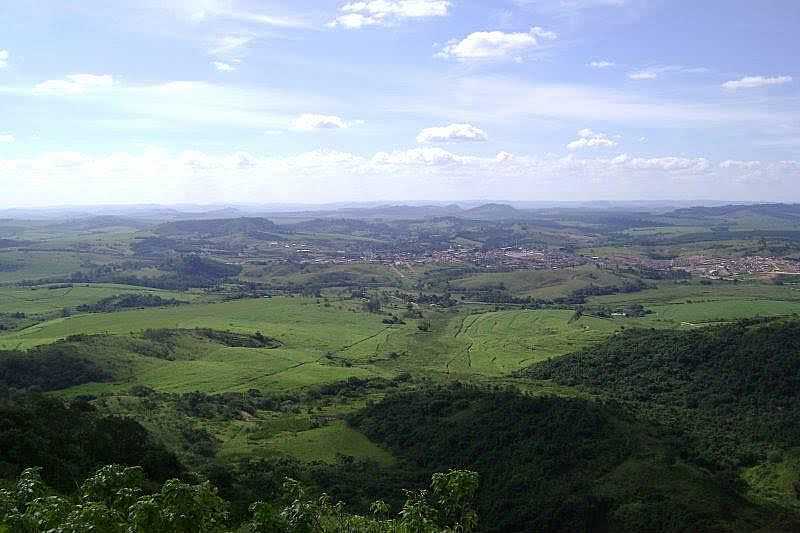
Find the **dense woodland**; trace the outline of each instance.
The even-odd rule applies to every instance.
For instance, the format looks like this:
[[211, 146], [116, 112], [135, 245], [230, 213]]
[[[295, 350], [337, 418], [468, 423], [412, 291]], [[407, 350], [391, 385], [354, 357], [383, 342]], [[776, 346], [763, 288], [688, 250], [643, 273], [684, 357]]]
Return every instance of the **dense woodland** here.
[[731, 325], [688, 332], [641, 330], [626, 331], [589, 350], [535, 366], [527, 373], [535, 379], [550, 379], [565, 385], [584, 387], [596, 393], [622, 402], [646, 418], [679, 430], [702, 464], [715, 468], [732, 468], [749, 465], [766, 458], [770, 451], [789, 449], [800, 441], [800, 322], [792, 320], [763, 321], [750, 320]]

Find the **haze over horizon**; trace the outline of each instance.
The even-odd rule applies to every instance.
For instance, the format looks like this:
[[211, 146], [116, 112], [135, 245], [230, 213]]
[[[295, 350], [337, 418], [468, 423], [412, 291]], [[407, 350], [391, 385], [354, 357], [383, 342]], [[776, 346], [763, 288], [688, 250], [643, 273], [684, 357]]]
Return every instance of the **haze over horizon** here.
[[334, 202], [461, 201], [714, 201], [800, 201], [800, 102], [796, 30], [800, 15], [798, 2], [622, 0], [496, 0], [404, 0], [276, 2], [265, 0], [126, 0], [109, 4], [95, 0], [71, 4], [47, 0], [0, 6], [5, 29], [0, 38], [0, 179], [5, 186], [0, 208], [106, 204], [321, 204]]

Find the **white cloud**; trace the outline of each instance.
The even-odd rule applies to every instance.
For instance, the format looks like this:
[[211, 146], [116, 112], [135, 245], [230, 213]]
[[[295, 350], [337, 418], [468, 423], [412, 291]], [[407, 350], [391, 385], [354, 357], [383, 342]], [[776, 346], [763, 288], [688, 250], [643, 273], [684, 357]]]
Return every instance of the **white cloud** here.
[[9, 133], [0, 133], [0, 143], [11, 143], [15, 142], [15, 137], [13, 134]]
[[10, 57], [10, 53], [6, 50], [4, 49], [0, 49], [0, 69], [6, 68], [8, 66], [8, 62]]
[[723, 88], [734, 91], [740, 89], [757, 88], [785, 84], [790, 82], [794, 79], [790, 76], [776, 76], [772, 77], [756, 76], [749, 76], [736, 80], [728, 81], [722, 84]]
[[304, 113], [295, 119], [292, 124], [293, 129], [305, 131], [315, 131], [337, 129], [345, 129], [359, 122], [348, 122], [337, 116], [331, 115], [316, 114], [310, 113]]
[[114, 85], [114, 81], [112, 75], [74, 74], [68, 75], [65, 79], [55, 80], [47, 80], [36, 85], [33, 89], [34, 94], [47, 95], [73, 95], [82, 94], [94, 91], [111, 89]]
[[607, 148], [615, 147], [619, 144], [613, 139], [609, 138], [607, 134], [595, 132], [588, 128], [585, 128], [578, 131], [578, 138], [575, 140], [567, 144], [567, 149], [574, 151], [581, 149], [602, 147]]
[[223, 62], [219, 61], [213, 61], [212, 64], [217, 71], [222, 72], [231, 72], [236, 70], [235, 64], [239, 64], [239, 61], [235, 60], [230, 63]]
[[513, 160], [515, 156], [513, 154], [506, 151], [501, 151], [496, 154], [495, 158], [496, 162], [501, 163], [509, 162]]
[[234, 8], [234, 3], [230, 0], [182, 0], [166, 2], [160, 0], [158, 3], [159, 7], [178, 12], [188, 19], [191, 23], [202, 23], [214, 19], [288, 29], [307, 29], [312, 26], [308, 21], [301, 17], [280, 14], [249, 11]]
[[369, 26], [389, 26], [407, 19], [419, 19], [435, 17], [443, 17], [448, 15], [451, 4], [450, 0], [368, 0], [349, 2], [340, 8], [340, 15], [328, 24], [329, 27], [342, 27], [348, 29], [358, 29]]
[[451, 125], [440, 127], [434, 127], [423, 129], [418, 135], [416, 139], [418, 143], [452, 142], [475, 141], [488, 141], [488, 136], [484, 131], [470, 124], [449, 124]]
[[662, 65], [660, 66], [654, 66], [641, 69], [629, 73], [628, 78], [632, 80], [653, 80], [658, 78], [663, 74], [669, 73], [688, 74], [700, 74], [708, 72], [710, 70], [705, 67], [689, 67], [681, 65]]
[[541, 46], [544, 41], [550, 41], [557, 38], [557, 33], [545, 30], [540, 27], [534, 27], [527, 33], [518, 32], [510, 33], [499, 31], [481, 31], [470, 34], [462, 40], [451, 40], [436, 56], [444, 58], [451, 58], [461, 61], [479, 61], [512, 59], [522, 61], [527, 53]]
[[177, 127], [196, 132], [203, 127], [248, 128], [258, 131], [273, 129], [285, 130], [292, 121], [309, 109], [332, 109], [342, 106], [341, 102], [327, 96], [298, 89], [285, 90], [260, 87], [248, 87], [200, 81], [175, 81], [153, 85], [135, 85], [115, 80], [109, 90], [88, 90], [57, 104], [73, 106], [79, 95], [82, 105], [80, 113], [68, 113], [65, 117], [74, 129], [101, 131], [110, 129], [125, 137], [124, 130], [148, 130], [156, 132]]
[[588, 66], [598, 69], [603, 69], [610, 68], [616, 66], [614, 62], [606, 60], [596, 60], [588, 63]]
[[473, 159], [468, 156], [460, 156], [440, 148], [415, 148], [413, 149], [395, 151], [390, 153], [386, 152], [379, 152], [372, 157], [371, 163], [376, 166], [389, 168], [393, 166], [413, 166], [432, 167], [466, 163]]
[[656, 72], [645, 70], [641, 71], [637, 71], [629, 73], [628, 76], [629, 79], [638, 81], [643, 80], [653, 80], [658, 78], [658, 74]]
[[796, 196], [800, 172], [800, 161], [713, 161], [703, 157], [641, 157], [625, 154], [609, 157], [537, 157], [501, 152], [495, 156], [481, 157], [454, 153], [437, 147], [423, 147], [364, 155], [328, 150], [319, 150], [286, 157], [271, 157], [242, 152], [211, 154], [197, 151], [173, 152], [152, 148], [139, 153], [119, 152], [102, 155], [90, 155], [77, 152], [44, 153], [31, 158], [0, 159], [0, 182], [9, 185], [2, 202], [8, 205], [86, 203], [115, 201], [136, 202], [231, 202], [267, 198], [271, 201], [295, 201], [301, 197], [309, 202], [368, 199], [494, 198], [499, 199], [590, 199], [603, 198], [632, 199], [644, 197], [720, 197], [723, 190], [725, 199], [773, 199], [786, 195]]
[[218, 58], [227, 58], [232, 57], [238, 54], [249, 44], [254, 40], [254, 36], [249, 34], [238, 34], [234, 35], [227, 35], [216, 38], [213, 42], [209, 50], [209, 54]]
[[419, 96], [411, 101], [401, 95], [389, 94], [380, 95], [383, 108], [402, 109], [406, 112], [430, 117], [440, 123], [463, 122], [499, 127], [528, 120], [553, 119], [597, 123], [634, 124], [648, 128], [683, 127], [728, 122], [773, 124], [778, 116], [774, 111], [732, 99], [712, 103], [690, 98], [667, 97], [625, 89], [615, 89], [584, 85], [557, 85], [524, 80], [498, 74], [460, 77], [433, 84], [418, 85]]

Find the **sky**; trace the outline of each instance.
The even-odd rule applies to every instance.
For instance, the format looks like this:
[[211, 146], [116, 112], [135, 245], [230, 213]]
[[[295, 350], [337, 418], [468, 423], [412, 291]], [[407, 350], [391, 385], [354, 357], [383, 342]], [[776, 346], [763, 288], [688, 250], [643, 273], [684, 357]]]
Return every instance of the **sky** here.
[[793, 0], [459, 0], [40, 0], [0, 3], [0, 207], [138, 203], [319, 203], [345, 201], [506, 200], [665, 200], [800, 201], [800, 2]]

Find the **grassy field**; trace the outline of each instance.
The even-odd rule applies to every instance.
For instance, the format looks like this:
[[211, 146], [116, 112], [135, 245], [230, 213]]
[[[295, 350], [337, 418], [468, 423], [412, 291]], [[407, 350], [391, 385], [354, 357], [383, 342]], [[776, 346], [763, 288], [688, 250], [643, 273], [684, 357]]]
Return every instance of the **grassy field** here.
[[18, 282], [24, 280], [39, 279], [56, 276], [64, 276], [80, 270], [82, 261], [86, 257], [73, 252], [4, 251], [0, 251], [0, 283]]
[[22, 287], [14, 286], [0, 287], [0, 313], [11, 313], [22, 312], [28, 314], [38, 314], [95, 303], [105, 298], [122, 294], [153, 294], [165, 299], [175, 299], [188, 302], [196, 300], [200, 294], [189, 292], [176, 292], [124, 285], [106, 284], [77, 284], [71, 287], [49, 286]]
[[421, 376], [436, 374], [455, 378], [492, 377], [507, 375], [536, 361], [568, 353], [602, 340], [620, 328], [623, 321], [584, 317], [577, 321], [571, 320], [574, 312], [566, 310], [507, 310], [505, 311], [472, 313], [460, 312], [442, 313], [432, 319], [431, 331], [419, 331], [416, 327], [394, 326], [339, 353], [356, 364], [405, 371]]
[[[208, 392], [241, 391], [251, 388], [290, 389], [354, 377], [382, 376], [388, 372], [376, 367], [367, 368], [346, 364], [329, 356], [385, 331], [380, 316], [351, 311], [348, 303], [328, 307], [311, 299], [299, 298], [246, 299], [214, 304], [196, 304], [172, 308], [158, 308], [102, 314], [80, 315], [52, 320], [0, 337], [0, 348], [24, 348], [47, 343], [79, 333], [120, 335], [157, 328], [209, 328], [253, 333], [259, 331], [282, 342], [282, 347], [275, 349], [239, 348], [204, 344], [194, 347], [194, 357], [172, 361], [150, 358], [118, 355], [115, 364], [134, 368], [113, 384], [91, 384], [76, 388], [72, 393], [97, 393], [106, 390], [122, 390], [134, 384], [143, 384], [160, 390], [176, 392], [198, 390]], [[97, 353], [114, 351], [105, 349]]]
[[655, 289], [650, 289], [634, 293], [617, 294], [592, 297], [588, 300], [592, 304], [614, 305], [635, 302], [645, 304], [657, 304], [680, 303], [690, 300], [694, 301], [728, 299], [750, 299], [770, 301], [800, 301], [800, 286], [741, 283], [737, 284], [729, 283], [716, 283], [709, 285], [704, 285], [697, 283], [678, 284], [666, 282], [661, 284]]
[[534, 270], [494, 273], [483, 273], [452, 281], [451, 286], [468, 289], [480, 289], [484, 287], [497, 287], [501, 285], [516, 296], [530, 296], [536, 298], [543, 298], [565, 296], [577, 289], [591, 285], [604, 286], [611, 286], [623, 284], [629, 278], [589, 266], [554, 270]]
[[[79, 315], [51, 320], [0, 336], [0, 348], [25, 348], [48, 343], [80, 333], [122, 335], [158, 328], [208, 328], [252, 333], [259, 331], [282, 342], [282, 346], [275, 349], [236, 348], [205, 343], [187, 348], [194, 355], [172, 361], [118, 354], [113, 362], [117, 367], [131, 369], [116, 373], [119, 377], [114, 384], [91, 384], [78, 387], [71, 393], [97, 393], [106, 390], [122, 390], [134, 384], [146, 385], [162, 391], [182, 392], [196, 390], [208, 392], [243, 391], [252, 388], [287, 390], [354, 377], [390, 376], [402, 371], [421, 376], [432, 373], [457, 377], [506, 375], [536, 361], [568, 353], [603, 339], [619, 329], [621, 321], [585, 317], [575, 321], [570, 310], [512, 310], [474, 314], [463, 312], [438, 312], [430, 314], [432, 326], [430, 331], [419, 331], [416, 321], [390, 326], [382, 323], [383, 316], [363, 312], [350, 301], [327, 303], [309, 298], [276, 297], [111, 313]], [[97, 352], [115, 352], [108, 347]]]
[[361, 433], [351, 428], [341, 421], [336, 421], [326, 425], [304, 431], [280, 433], [262, 445], [273, 453], [284, 454], [306, 461], [319, 461], [329, 463], [336, 463], [341, 455], [354, 457], [358, 459], [369, 460], [384, 464], [392, 463], [394, 459], [389, 452], [372, 442]]
[[800, 302], [748, 299], [729, 298], [710, 301], [696, 301], [680, 303], [647, 306], [651, 313], [642, 320], [643, 324], [654, 321], [668, 322], [676, 325], [690, 325], [729, 321], [745, 318], [760, 316], [765, 317], [790, 315], [800, 313]]
[[623, 306], [630, 303], [640, 303], [652, 312], [640, 321], [642, 325], [661, 323], [660, 325], [679, 327], [689, 325], [733, 320], [757, 316], [780, 316], [800, 313], [800, 287], [785, 285], [756, 284], [744, 283], [737, 284], [721, 283], [711, 285], [691, 284], [674, 284], [666, 283], [655, 289], [632, 293], [593, 297], [589, 301], [589, 305]]
[[247, 332], [261, 331], [267, 335], [278, 338], [289, 346], [320, 351], [338, 350], [382, 330], [381, 317], [357, 312], [348, 301], [327, 307], [310, 298], [275, 297], [271, 298], [236, 300], [222, 303], [200, 304], [170, 308], [145, 309], [103, 314], [80, 315], [52, 320], [29, 328], [0, 337], [0, 346], [18, 345], [25, 347], [43, 344], [78, 333], [96, 334], [101, 333], [123, 334], [148, 329], [202, 327], [216, 329]]
[[[210, 303], [195, 295], [112, 285], [79, 286], [61, 289], [5, 287], [0, 290], [0, 309], [40, 312], [94, 301], [112, 294], [141, 291], [196, 301], [180, 307], [144, 309], [58, 318], [0, 336], [0, 348], [26, 348], [49, 343], [78, 333], [110, 335], [95, 338], [83, 353], [115, 376], [111, 383], [89, 383], [59, 392], [65, 396], [94, 395], [114, 404], [109, 410], [126, 414], [131, 408], [114, 398], [126, 398], [132, 385], [144, 385], [165, 393], [205, 392], [210, 393], [245, 392], [253, 388], [273, 393], [292, 393], [350, 378], [391, 378], [407, 372], [414, 378], [512, 383], [511, 374], [537, 361], [570, 353], [601, 341], [626, 326], [684, 327], [740, 317], [800, 312], [800, 293], [792, 287], [754, 284], [680, 285], [667, 283], [655, 290], [593, 298], [591, 304], [619, 305], [641, 301], [652, 313], [641, 319], [624, 318], [604, 319], [584, 316], [576, 320], [571, 309], [508, 310], [486, 311], [483, 306], [464, 305], [453, 309], [424, 309], [425, 319], [431, 321], [428, 331], [418, 329], [418, 319], [395, 325], [383, 324], [385, 315], [366, 313], [359, 301], [294, 297], [257, 298]], [[361, 398], [329, 406], [275, 413], [266, 411], [238, 420], [211, 421], [200, 424], [219, 441], [219, 457], [228, 461], [248, 456], [290, 455], [300, 460], [334, 463], [341, 455], [389, 463], [393, 456], [342, 422], [342, 415], [366, 401]], [[182, 340], [172, 360], [141, 355], [130, 344], [144, 330], [166, 328], [190, 329], [199, 327], [248, 333], [260, 332], [283, 343], [277, 348], [230, 347], [189, 336]], [[180, 421], [176, 414], [154, 416], [134, 410], [135, 416], [170, 439], [171, 426]], [[402, 309], [387, 307], [387, 311], [401, 314]]]

